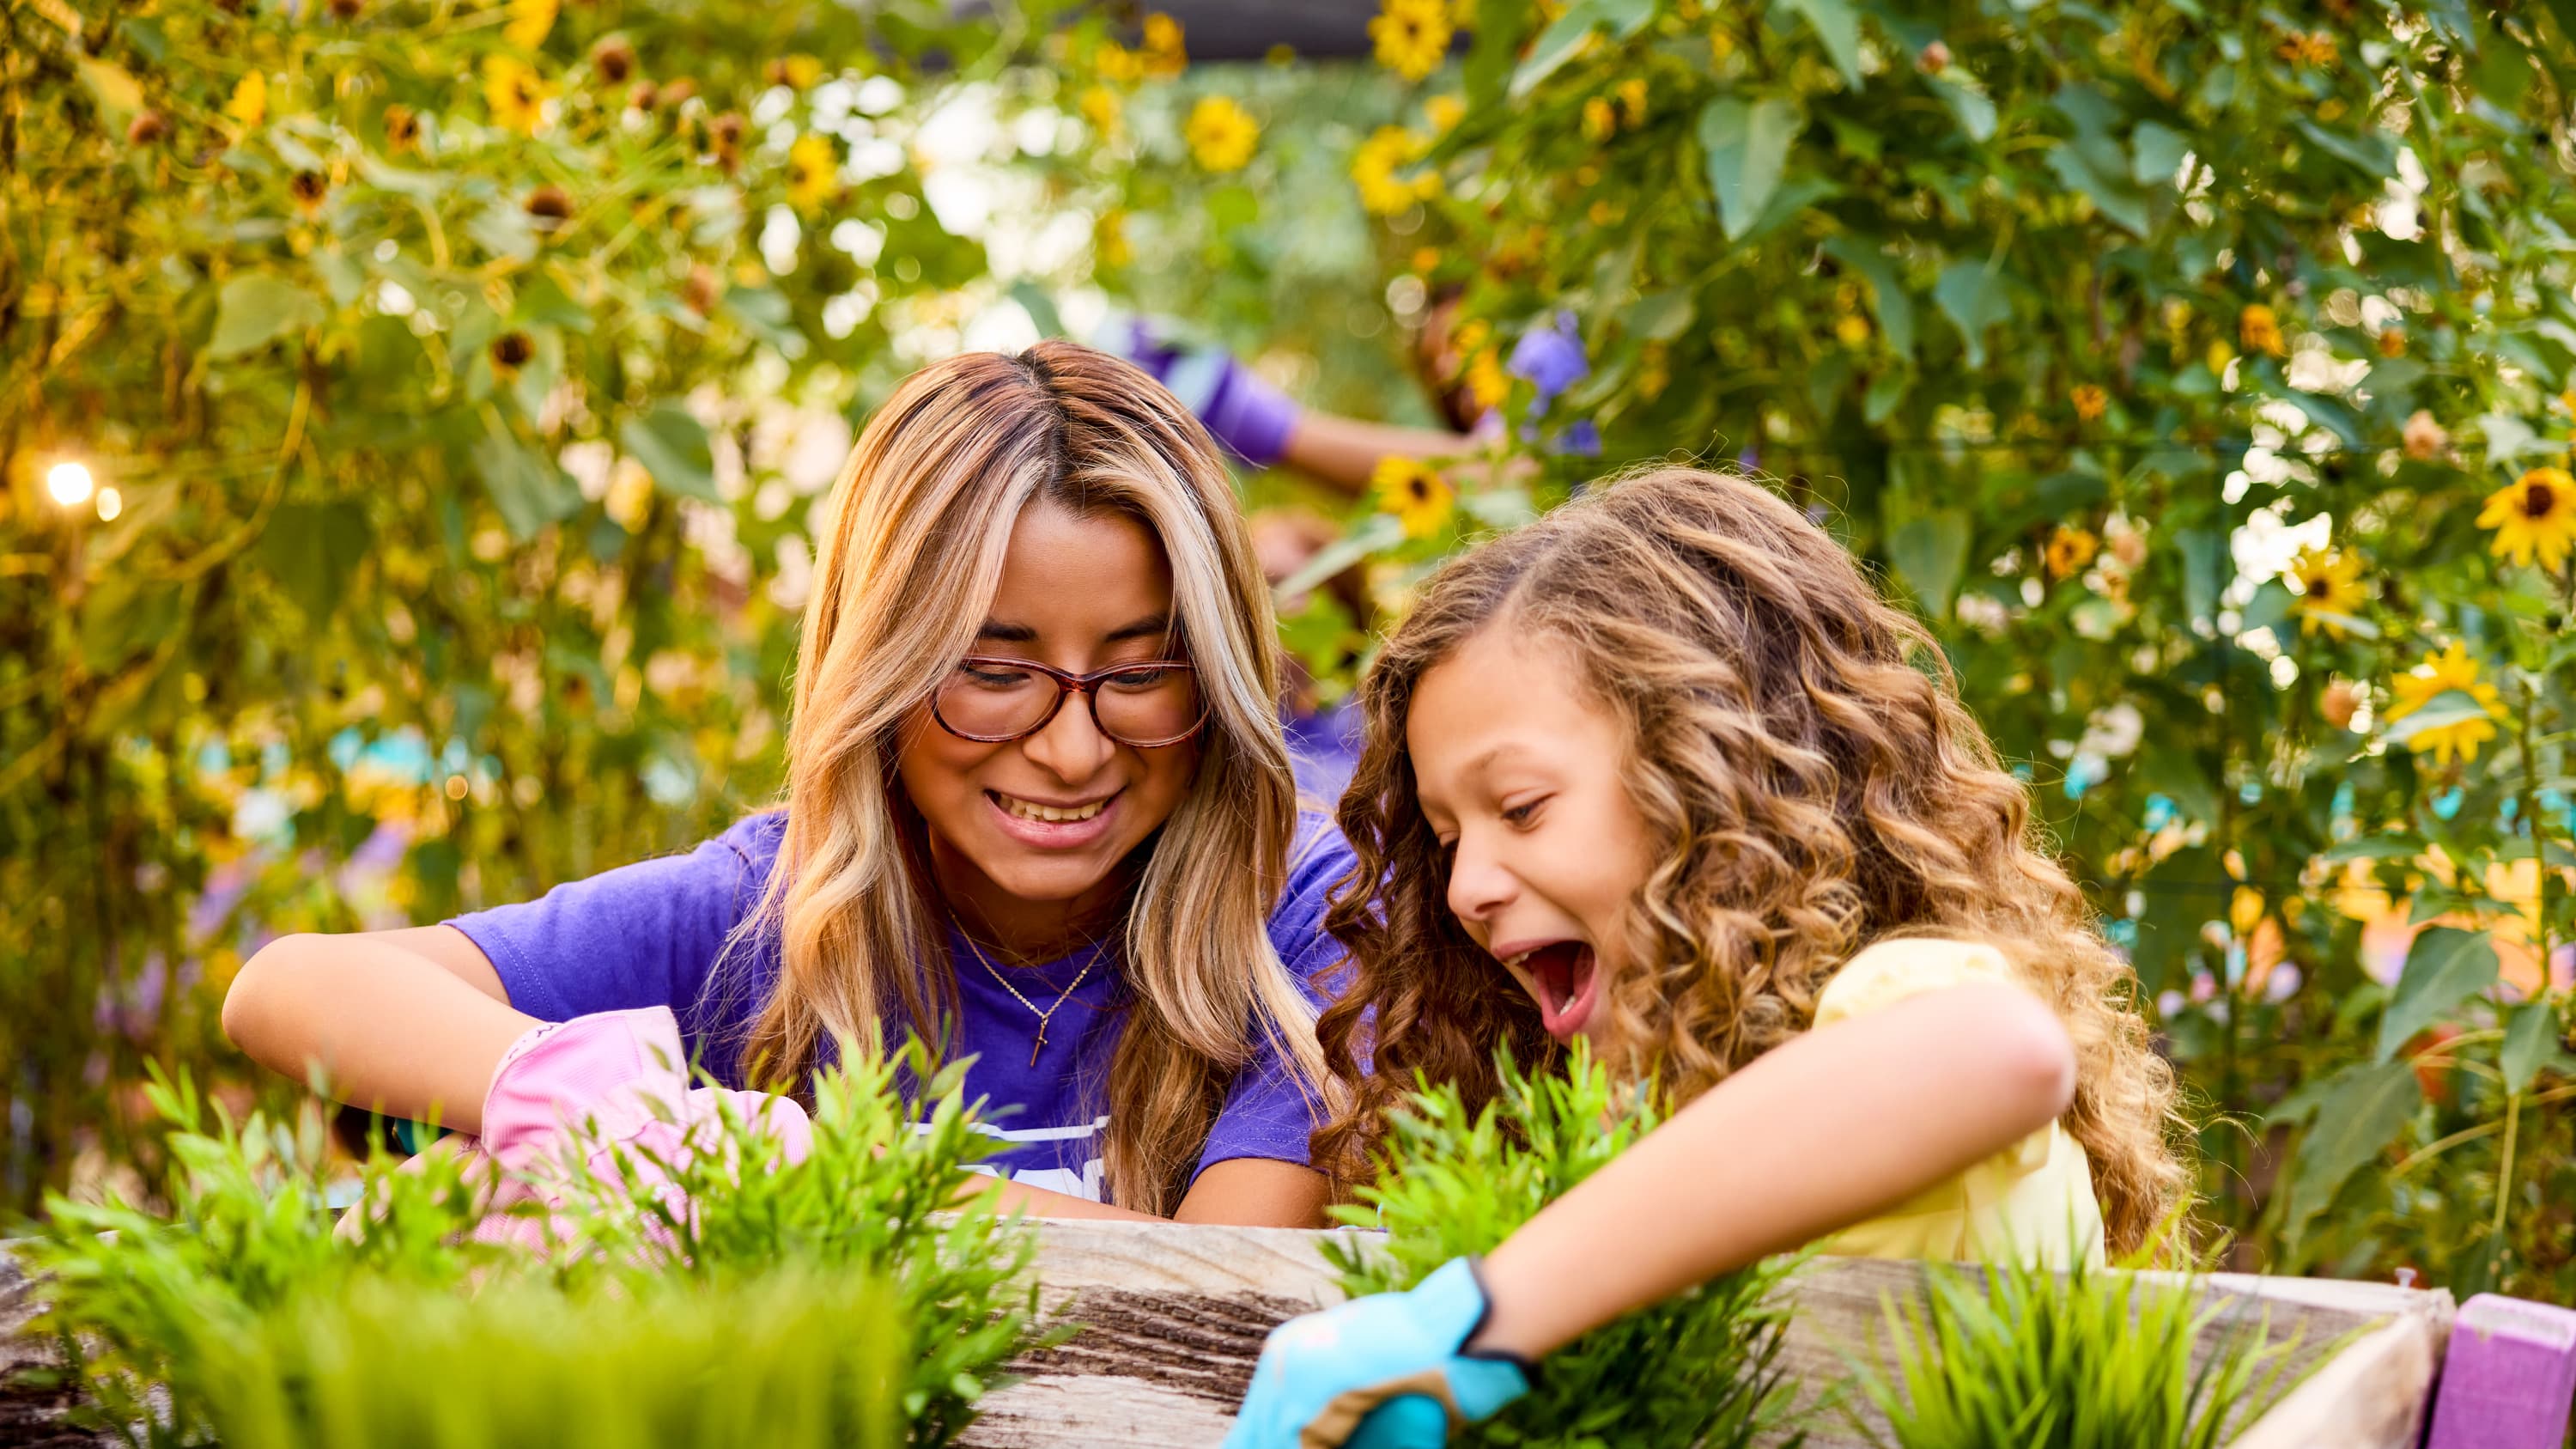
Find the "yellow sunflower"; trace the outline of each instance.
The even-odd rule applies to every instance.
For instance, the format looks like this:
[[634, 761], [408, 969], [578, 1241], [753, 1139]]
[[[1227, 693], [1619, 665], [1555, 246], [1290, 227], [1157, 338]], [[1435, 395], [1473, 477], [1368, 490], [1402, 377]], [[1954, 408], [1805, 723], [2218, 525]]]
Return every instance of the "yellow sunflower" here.
[[1382, 0], [1381, 13], [1370, 20], [1368, 27], [1377, 61], [1410, 81], [1420, 81], [1439, 68], [1448, 51], [1454, 31], [1451, 15], [1442, 0]]
[[1499, 407], [1509, 394], [1510, 380], [1500, 361], [1497, 348], [1487, 347], [1480, 350], [1472, 357], [1465, 370], [1464, 381], [1467, 389], [1480, 413]]
[[551, 91], [534, 69], [519, 61], [503, 55], [488, 55], [483, 63], [484, 95], [495, 124], [522, 134], [533, 134], [541, 120], [544, 105]]
[[1439, 472], [1417, 459], [1391, 454], [1378, 460], [1371, 477], [1381, 511], [1397, 517], [1409, 538], [1426, 538], [1437, 532], [1447, 521], [1455, 505], [1455, 492]]
[[1176, 77], [1182, 73], [1187, 63], [1183, 25], [1168, 13], [1155, 12], [1147, 15], [1143, 21], [1141, 57], [1143, 74], [1163, 78]]
[[253, 70], [245, 74], [237, 84], [224, 110], [226, 115], [247, 127], [259, 127], [267, 111], [267, 83], [263, 71]]
[[[1374, 214], [1391, 215], [1405, 211], [1425, 192], [1424, 179], [1406, 181], [1396, 174], [1399, 168], [1411, 163], [1421, 153], [1423, 141], [1418, 134], [1390, 124], [1379, 128], [1354, 151], [1351, 171], [1365, 209]], [[1427, 177], [1431, 193], [1436, 193], [1437, 177]]]
[[2393, 724], [2448, 692], [2462, 693], [2484, 711], [2484, 717], [2474, 715], [2414, 732], [2406, 741], [2411, 750], [2434, 755], [2438, 764], [2473, 760], [2480, 745], [2497, 737], [2493, 721], [2505, 718], [2507, 712], [2495, 687], [2480, 680], [2480, 665], [2456, 641], [2406, 674], [2391, 681], [2397, 700], [2384, 717]]
[[2244, 308], [2240, 316], [2240, 341], [2249, 352], [2261, 352], [2277, 357], [2286, 355], [2286, 344], [2274, 309], [2262, 304], [2253, 304]]
[[831, 139], [825, 135], [809, 133], [799, 137], [791, 146], [787, 160], [787, 192], [791, 205], [800, 210], [812, 210], [830, 199], [838, 189], [838, 155]]
[[509, 0], [507, 7], [508, 19], [503, 31], [504, 37], [513, 45], [523, 49], [533, 50], [539, 46], [551, 30], [558, 16], [558, 0]]
[[2349, 624], [2369, 598], [2369, 590], [2359, 581], [2363, 563], [2359, 555], [2340, 550], [2310, 548], [2302, 552], [2291, 564], [2287, 581], [2296, 598], [2294, 609], [2300, 616], [2303, 635], [2323, 630], [2335, 638], [2347, 637]]
[[2489, 547], [2492, 554], [2555, 573], [2576, 547], [2576, 477], [2560, 467], [2537, 467], [2526, 472], [2512, 484], [2490, 495], [2476, 521], [2479, 526], [2496, 530]]
[[1585, 139], [1597, 142], [1607, 140], [1616, 130], [1618, 125], [1617, 112], [1611, 100], [1601, 95], [1586, 98], [1582, 108], [1581, 130]]
[[2079, 527], [2059, 526], [2045, 545], [2045, 565], [2051, 577], [2061, 579], [2079, 572], [2093, 560], [2099, 550], [2099, 541], [2093, 533]]
[[1207, 96], [1196, 102], [1185, 124], [1185, 138], [1197, 163], [1211, 172], [1234, 172], [1248, 165], [1257, 147], [1260, 128], [1248, 112], [1227, 96]]
[[1106, 138], [1116, 134], [1122, 114], [1122, 106], [1117, 94], [1105, 86], [1093, 85], [1084, 88], [1077, 99], [1078, 109], [1097, 135]]
[[1463, 97], [1453, 94], [1432, 96], [1425, 104], [1425, 118], [1435, 134], [1444, 134], [1464, 119], [1467, 109]]

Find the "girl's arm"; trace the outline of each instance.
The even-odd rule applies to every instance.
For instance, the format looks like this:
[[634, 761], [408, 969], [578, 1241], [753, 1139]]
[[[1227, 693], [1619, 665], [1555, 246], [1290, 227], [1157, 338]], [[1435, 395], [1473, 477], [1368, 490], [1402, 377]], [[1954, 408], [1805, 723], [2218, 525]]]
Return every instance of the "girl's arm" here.
[[2074, 1047], [2056, 1016], [2037, 998], [2008, 984], [1973, 983], [1930, 992], [1792, 1040], [1758, 1058], [1526, 1224], [1482, 1263], [1492, 1313], [1469, 1346], [1532, 1360], [1620, 1315], [1775, 1252], [1792, 1249], [1885, 1210], [2047, 1126], [2069, 1108], [2075, 1085]]
[[301, 1079], [318, 1067], [336, 1100], [471, 1133], [481, 1130], [481, 1113], [496, 1068], [509, 1045], [540, 1022], [510, 1007], [498, 974], [479, 948], [462, 933], [444, 925], [348, 935], [290, 935], [271, 942], [252, 957], [230, 986], [222, 1010], [222, 1030], [243, 1051], [270, 1069]]

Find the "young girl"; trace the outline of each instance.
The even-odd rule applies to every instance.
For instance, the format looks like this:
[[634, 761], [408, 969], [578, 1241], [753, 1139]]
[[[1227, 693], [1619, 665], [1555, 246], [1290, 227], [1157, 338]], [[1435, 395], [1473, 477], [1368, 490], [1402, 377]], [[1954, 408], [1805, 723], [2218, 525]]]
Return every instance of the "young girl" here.
[[1432, 1443], [1518, 1397], [1531, 1362], [1590, 1328], [1733, 1267], [1819, 1239], [1827, 1253], [1954, 1259], [2013, 1253], [2053, 1264], [2138, 1248], [2170, 1214], [2185, 1180], [2166, 1144], [2173, 1085], [2129, 999], [2133, 979], [2090, 927], [2076, 888], [2030, 837], [2026, 797], [1959, 702], [1935, 642], [1877, 596], [1838, 545], [1765, 489], [1729, 476], [1669, 469], [1614, 483], [1450, 564], [1429, 583], [1362, 686], [1367, 742], [1341, 821], [1378, 901], [1346, 896], [1330, 917], [1358, 972], [1318, 1032], [1352, 1099], [1317, 1140], [1317, 1161], [1353, 1177], [1366, 1172], [1387, 1111], [1420, 1074], [1490, 1099], [1498, 1043], [1528, 1063], [1581, 1034], [1617, 1073], [1660, 1086], [1680, 1108], [1660, 1130], [1535, 1218], [1485, 1260], [1453, 1262], [1410, 1293], [1369, 1298], [1282, 1327], [1270, 1341], [1230, 1446]]
[[[1323, 1077], [1307, 983], [1342, 956], [1322, 927], [1326, 888], [1351, 862], [1328, 822], [1300, 819], [1275, 704], [1281, 681], [1269, 598], [1225, 471], [1206, 433], [1168, 393], [1129, 365], [1077, 345], [1046, 342], [1018, 356], [964, 355], [909, 378], [870, 422], [837, 484], [795, 678], [785, 809], [753, 816], [687, 854], [628, 866], [517, 904], [414, 930], [277, 940], [244, 968], [224, 1005], [225, 1030], [257, 1060], [298, 1076], [317, 1063], [346, 1100], [483, 1134], [486, 1154], [514, 1169], [542, 1157], [566, 1120], [595, 1120], [605, 1143], [651, 1139], [671, 1107], [700, 1118], [714, 1109], [676, 1070], [694, 1056], [726, 1084], [797, 1089], [833, 1055], [943, 1033], [949, 1057], [974, 1056], [966, 1091], [985, 1098], [1007, 1200], [1041, 1213], [1283, 1225], [1319, 1223], [1329, 1183], [1305, 1164]], [[792, 1145], [804, 1122], [791, 1101], [768, 1118]]]

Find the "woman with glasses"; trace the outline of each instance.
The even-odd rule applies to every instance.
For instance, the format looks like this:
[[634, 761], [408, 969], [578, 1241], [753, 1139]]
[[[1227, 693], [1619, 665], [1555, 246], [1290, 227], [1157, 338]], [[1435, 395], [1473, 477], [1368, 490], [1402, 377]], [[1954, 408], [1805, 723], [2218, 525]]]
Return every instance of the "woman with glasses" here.
[[[553, 1159], [571, 1122], [596, 1162], [620, 1145], [665, 1148], [730, 1090], [774, 1088], [787, 1098], [752, 1103], [795, 1154], [808, 1129], [794, 1094], [835, 1056], [933, 1037], [983, 1099], [1006, 1199], [1038, 1213], [1298, 1226], [1321, 1223], [1328, 1185], [1305, 1161], [1324, 1074], [1312, 1031], [1318, 980], [1341, 956], [1321, 926], [1326, 894], [1351, 857], [1327, 821], [1300, 815], [1275, 704], [1282, 683], [1269, 597], [1225, 470], [1207, 434], [1170, 393], [1125, 362], [1052, 341], [1017, 356], [966, 355], [917, 372], [870, 421], [834, 490], [795, 675], [785, 808], [753, 816], [688, 854], [630, 865], [516, 904], [413, 930], [279, 939], [245, 966], [225, 1003], [224, 1029], [257, 1060], [299, 1076], [317, 1066], [344, 1100], [478, 1134], [482, 1153], [519, 1174]], [[692, 1089], [683, 1068], [694, 1059], [719, 1085]]]

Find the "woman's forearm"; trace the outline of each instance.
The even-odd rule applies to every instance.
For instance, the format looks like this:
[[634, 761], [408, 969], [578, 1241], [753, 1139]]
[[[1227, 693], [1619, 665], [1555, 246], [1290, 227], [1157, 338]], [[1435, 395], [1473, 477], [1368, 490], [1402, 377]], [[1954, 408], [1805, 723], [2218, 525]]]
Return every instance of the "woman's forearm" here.
[[1483, 1264], [1493, 1311], [1474, 1343], [1535, 1359], [1596, 1326], [1771, 1253], [1792, 1249], [1880, 1212], [2044, 1127], [2066, 1109], [2074, 1090], [2074, 1048], [2047, 1006], [2009, 985], [1977, 984], [1936, 991], [1786, 1043], [1747, 1066], [1525, 1225]]
[[1354, 497], [1367, 493], [1378, 461], [1391, 454], [1434, 461], [1461, 458], [1479, 451], [1480, 443], [1466, 435], [1353, 419], [1311, 410], [1300, 414], [1284, 442], [1283, 462]]
[[[433, 938], [435, 957], [387, 939], [427, 933], [284, 937], [262, 948], [235, 978], [224, 1002], [223, 1027], [228, 1037], [255, 1061], [300, 1079], [319, 1071], [330, 1097], [358, 1106], [475, 1133], [495, 1068], [511, 1043], [539, 1022], [499, 999], [498, 978], [464, 938], [442, 927], [474, 960], [446, 961], [457, 949]], [[480, 990], [469, 972], [477, 966], [491, 984]]]

